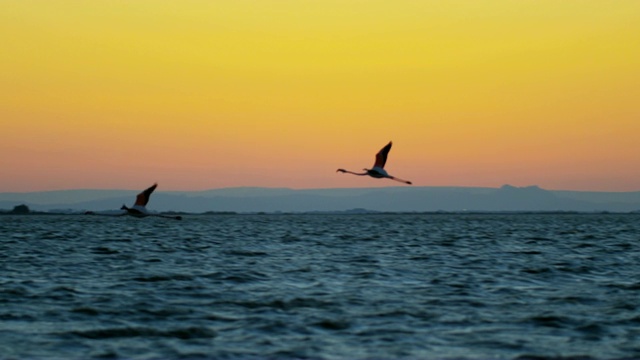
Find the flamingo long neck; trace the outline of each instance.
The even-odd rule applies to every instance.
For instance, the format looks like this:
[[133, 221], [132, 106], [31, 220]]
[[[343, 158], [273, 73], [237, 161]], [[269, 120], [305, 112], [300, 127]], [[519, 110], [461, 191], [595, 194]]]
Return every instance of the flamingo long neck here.
[[344, 172], [349, 173], [355, 175], [362, 176], [367, 175], [367, 172], [361, 173], [357, 173], [352, 171], [346, 170], [344, 170]]

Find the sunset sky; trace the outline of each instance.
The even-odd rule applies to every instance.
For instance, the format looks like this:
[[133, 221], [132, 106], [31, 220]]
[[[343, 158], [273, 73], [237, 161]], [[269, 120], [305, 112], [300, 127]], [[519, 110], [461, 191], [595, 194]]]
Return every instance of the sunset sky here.
[[415, 186], [536, 186], [557, 190], [640, 191], [640, 1], [476, 0], [179, 0], [0, 0], [0, 192], [72, 189], [141, 189], [157, 181], [163, 190], [197, 190], [241, 186], [316, 188], [399, 186], [395, 182], [335, 173], [338, 167], [359, 171], [373, 165], [375, 153], [390, 140], [395, 142], [386, 167], [390, 174], [413, 181]]

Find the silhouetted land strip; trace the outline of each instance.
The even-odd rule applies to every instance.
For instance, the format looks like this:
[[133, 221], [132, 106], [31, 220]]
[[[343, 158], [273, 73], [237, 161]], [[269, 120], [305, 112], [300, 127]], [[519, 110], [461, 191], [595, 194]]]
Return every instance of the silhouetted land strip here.
[[47, 212], [34, 211], [30, 210], [28, 206], [23, 204], [15, 206], [12, 210], [0, 210], [0, 215], [58, 215], [58, 214]]
[[[220, 211], [193, 212], [173, 211], [158, 212], [157, 214], [171, 216], [224, 216], [247, 215], [404, 215], [481, 215], [574, 215], [613, 214], [636, 214], [640, 215], [640, 210], [626, 212], [604, 211], [496, 211], [431, 211], [380, 211], [357, 208], [341, 211], [317, 211], [285, 212], [281, 211], [267, 212], [262, 211], [250, 212]], [[16, 206], [13, 210], [0, 210], [0, 215], [22, 216], [43, 215], [61, 215], [74, 216], [81, 215], [86, 216], [88, 212], [49, 211], [33, 211]], [[102, 212], [89, 212], [91, 214], [99, 214]]]
[[[284, 212], [291, 213], [320, 212], [338, 213], [343, 212], [357, 212], [359, 208], [366, 212], [461, 212], [518, 211], [549, 212], [562, 211], [595, 212], [605, 211], [625, 213], [640, 210], [640, 192], [592, 192], [545, 190], [536, 186], [520, 187], [505, 185], [499, 188], [443, 187], [402, 187], [316, 189], [258, 188], [232, 188], [185, 192], [167, 191], [154, 195], [152, 212], [182, 212], [190, 214], [201, 214], [211, 212], [255, 213], [259, 212], [270, 213]], [[0, 193], [0, 209], [10, 209], [19, 204], [26, 204], [33, 210], [39, 211], [68, 213], [89, 211], [100, 212], [117, 210], [121, 204], [129, 202], [134, 191], [69, 190], [61, 191], [22, 193]]]

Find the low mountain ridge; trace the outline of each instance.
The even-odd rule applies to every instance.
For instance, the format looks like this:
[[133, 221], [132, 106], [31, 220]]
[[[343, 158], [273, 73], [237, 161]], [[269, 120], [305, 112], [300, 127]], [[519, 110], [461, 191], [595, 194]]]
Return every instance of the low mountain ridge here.
[[[263, 188], [229, 188], [190, 192], [176, 191], [158, 191], [154, 193], [148, 206], [151, 211], [177, 211], [199, 213], [210, 211], [256, 212], [294, 212], [343, 211], [358, 208], [376, 211], [406, 212], [439, 211], [580, 211], [589, 212], [598, 211], [627, 212], [640, 210], [640, 192], [585, 192], [545, 190], [537, 186], [518, 187], [506, 185], [499, 188], [459, 187], [404, 187], [313, 189]], [[122, 204], [131, 204], [139, 191], [125, 190], [88, 190], [84, 189], [25, 193], [0, 193], [0, 209], [10, 209], [19, 204], [25, 204], [37, 211], [47, 211], [63, 209], [67, 211], [99, 211], [119, 209]]]

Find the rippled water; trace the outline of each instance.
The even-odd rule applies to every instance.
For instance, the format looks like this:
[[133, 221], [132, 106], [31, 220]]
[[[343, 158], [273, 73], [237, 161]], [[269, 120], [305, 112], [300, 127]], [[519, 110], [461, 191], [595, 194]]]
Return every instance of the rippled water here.
[[57, 216], [0, 216], [0, 358], [107, 358], [132, 359], [189, 358], [274, 358], [363, 359], [437, 358], [494, 359], [582, 356], [596, 358], [640, 357], [640, 215], [595, 215], [491, 215], [401, 214], [397, 215], [262, 215], [188, 216], [183, 220]]

